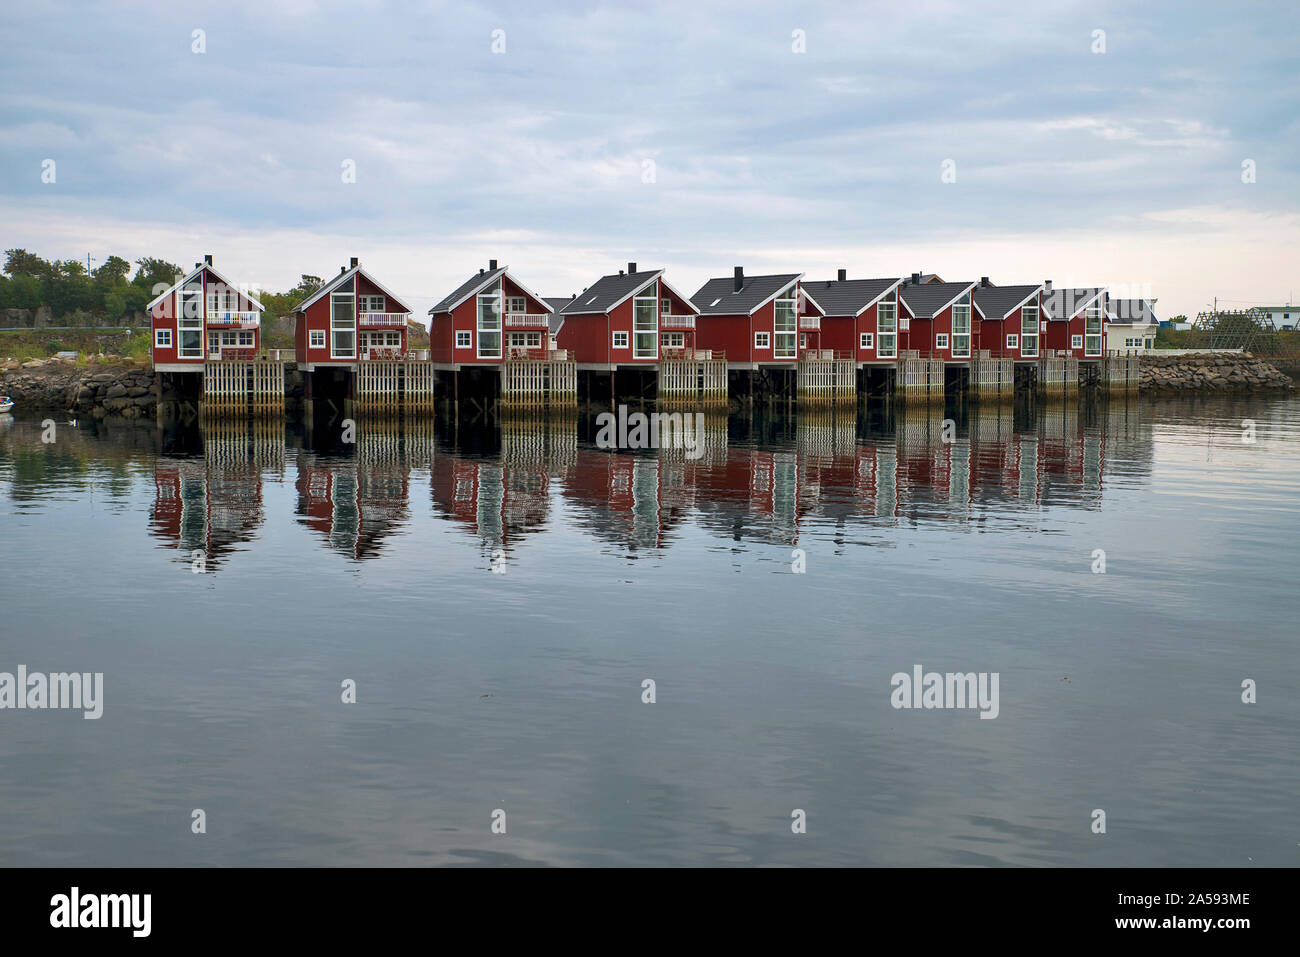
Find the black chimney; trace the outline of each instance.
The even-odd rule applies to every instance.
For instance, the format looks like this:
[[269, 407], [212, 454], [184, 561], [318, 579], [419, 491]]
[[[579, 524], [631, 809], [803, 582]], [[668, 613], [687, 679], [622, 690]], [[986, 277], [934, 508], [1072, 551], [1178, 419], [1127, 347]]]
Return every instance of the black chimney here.
[[980, 286], [987, 289], [990, 285], [989, 277], [985, 276], [980, 278]]
[[1051, 293], [1052, 289], [1052, 281], [1049, 279], [1044, 281], [1044, 286], [1045, 292]]
[[340, 269], [340, 274], [344, 274], [347, 270], [347, 267], [341, 266]]
[[213, 258], [211, 254], [204, 254], [204, 263], [210, 267], [213, 263]]
[[913, 272], [911, 276], [911, 285], [919, 285], [921, 278], [921, 272]]
[[618, 273], [620, 277], [624, 276], [625, 274], [624, 270], [620, 269]]
[[844, 268], [839, 268], [837, 276], [838, 281], [842, 282], [846, 281], [847, 277], [847, 270]]
[[481, 276], [485, 274], [485, 270], [481, 268], [480, 267], [479, 274]]
[[741, 291], [744, 281], [743, 266], [734, 266], [734, 291], [737, 292]]
[[634, 262], [628, 262], [627, 267], [627, 271], [629, 275], [631, 275], [637, 272], [637, 264]]
[[489, 262], [489, 271], [496, 271], [498, 267], [498, 261], [495, 259], [491, 259]]
[[350, 257], [350, 268], [355, 268], [358, 266], [359, 262], [357, 257]]

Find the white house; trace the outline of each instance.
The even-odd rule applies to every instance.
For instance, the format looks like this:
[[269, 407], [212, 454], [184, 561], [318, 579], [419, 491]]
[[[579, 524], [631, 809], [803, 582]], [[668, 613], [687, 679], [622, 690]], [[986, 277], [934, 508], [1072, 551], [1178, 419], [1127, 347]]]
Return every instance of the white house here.
[[1109, 299], [1107, 305], [1107, 321], [1105, 325], [1105, 349], [1107, 354], [1126, 354], [1146, 352], [1153, 349], [1158, 325], [1158, 321], [1153, 308], [1156, 300], [1130, 299]]

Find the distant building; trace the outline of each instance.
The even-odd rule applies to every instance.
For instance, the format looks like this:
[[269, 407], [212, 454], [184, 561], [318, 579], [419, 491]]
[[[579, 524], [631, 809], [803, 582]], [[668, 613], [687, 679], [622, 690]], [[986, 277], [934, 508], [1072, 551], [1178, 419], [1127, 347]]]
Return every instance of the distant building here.
[[1257, 312], [1261, 314], [1264, 321], [1271, 324], [1274, 329], [1282, 331], [1291, 331], [1300, 326], [1300, 305], [1283, 305], [1279, 306], [1262, 306], [1254, 307]]
[[1159, 322], [1154, 311], [1155, 300], [1133, 299], [1107, 299], [1107, 321], [1105, 325], [1105, 346], [1107, 354], [1143, 352], [1153, 349]]

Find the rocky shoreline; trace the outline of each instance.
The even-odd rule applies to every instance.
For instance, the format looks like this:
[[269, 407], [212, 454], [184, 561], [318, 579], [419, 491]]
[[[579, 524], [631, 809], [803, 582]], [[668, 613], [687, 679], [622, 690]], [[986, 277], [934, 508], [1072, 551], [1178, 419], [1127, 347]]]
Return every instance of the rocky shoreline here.
[[9, 394], [23, 410], [72, 412], [100, 417], [112, 415], [128, 419], [152, 417], [156, 412], [155, 373], [148, 367], [95, 365], [77, 366], [72, 363], [49, 361], [35, 367], [28, 363], [16, 370], [6, 370], [0, 377], [0, 393]]
[[1256, 358], [1247, 353], [1167, 355], [1156, 353], [1141, 356], [1139, 389], [1144, 392], [1266, 392], [1289, 391], [1296, 389], [1295, 382], [1267, 361]]

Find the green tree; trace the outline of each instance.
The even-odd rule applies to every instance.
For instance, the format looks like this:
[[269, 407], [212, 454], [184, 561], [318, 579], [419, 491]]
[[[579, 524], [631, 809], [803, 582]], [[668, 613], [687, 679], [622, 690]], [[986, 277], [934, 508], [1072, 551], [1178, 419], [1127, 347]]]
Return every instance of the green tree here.
[[4, 271], [11, 276], [28, 275], [40, 278], [48, 277], [53, 271], [50, 263], [38, 256], [23, 249], [7, 249]]

